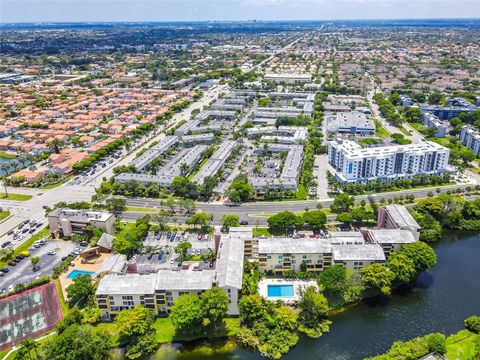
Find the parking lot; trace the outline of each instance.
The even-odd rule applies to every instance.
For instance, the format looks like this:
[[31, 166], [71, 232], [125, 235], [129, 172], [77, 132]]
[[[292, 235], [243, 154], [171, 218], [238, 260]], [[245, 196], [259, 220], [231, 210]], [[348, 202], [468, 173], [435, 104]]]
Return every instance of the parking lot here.
[[26, 220], [18, 226], [7, 233], [2, 239], [1, 248], [14, 248], [18, 246], [22, 243], [40, 230], [47, 223], [44, 217], [43, 219], [32, 219]]
[[176, 260], [178, 256], [174, 250], [177, 245], [183, 242], [188, 242], [192, 244], [192, 248], [188, 250], [188, 255], [195, 256], [208, 255], [214, 248], [214, 241], [212, 236], [208, 235], [199, 235], [187, 232], [167, 232], [163, 233], [158, 231], [151, 231], [147, 236], [143, 242], [144, 248], [144, 254], [137, 254], [135, 257], [139, 271], [143, 272], [154, 271], [154, 269], [168, 269], [177, 267]]
[[[43, 245], [37, 248], [29, 248], [30, 257], [26, 257], [14, 266], [7, 266], [8, 272], [3, 275], [0, 279], [0, 290], [3, 292], [19, 283], [29, 283], [38, 278], [52, 273], [54, 268], [60, 264], [62, 260], [61, 259], [69, 254], [75, 248], [75, 244], [71, 241], [57, 240], [49, 240]], [[36, 269], [34, 272], [30, 259], [37, 256], [40, 258]]]

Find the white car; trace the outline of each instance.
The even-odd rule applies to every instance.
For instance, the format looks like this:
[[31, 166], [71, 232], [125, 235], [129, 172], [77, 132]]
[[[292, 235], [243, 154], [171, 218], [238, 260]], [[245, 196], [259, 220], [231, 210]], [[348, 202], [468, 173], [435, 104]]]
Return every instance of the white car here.
[[49, 250], [47, 254], [50, 255], [56, 255], [56, 251], [52, 250], [50, 250], [50, 252]]

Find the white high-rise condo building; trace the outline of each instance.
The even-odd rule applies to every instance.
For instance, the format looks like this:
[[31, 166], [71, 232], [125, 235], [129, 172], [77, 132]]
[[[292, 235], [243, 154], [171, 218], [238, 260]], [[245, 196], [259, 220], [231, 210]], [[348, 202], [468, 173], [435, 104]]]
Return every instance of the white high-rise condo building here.
[[355, 142], [347, 140], [337, 140], [329, 143], [328, 154], [329, 163], [335, 170], [335, 177], [340, 181], [344, 183], [351, 182], [358, 182], [365, 183], [376, 180], [388, 180], [407, 179], [420, 174], [439, 174], [448, 171], [448, 163], [450, 150], [434, 142], [424, 142], [417, 144], [386, 146], [367, 148], [363, 148]]

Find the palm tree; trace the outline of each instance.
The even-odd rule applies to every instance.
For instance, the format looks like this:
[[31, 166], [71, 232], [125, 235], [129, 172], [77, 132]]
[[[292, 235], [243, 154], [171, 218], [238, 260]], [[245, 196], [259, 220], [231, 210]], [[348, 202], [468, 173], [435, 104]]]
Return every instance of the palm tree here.
[[39, 344], [35, 341], [31, 339], [28, 338], [21, 342], [21, 348], [19, 349], [23, 349], [24, 353], [27, 354], [29, 359], [33, 359], [31, 355], [31, 352], [33, 349], [36, 355], [35, 357], [38, 358], [38, 350]]
[[183, 175], [187, 174], [187, 173], [189, 169], [188, 165], [184, 162], [180, 165], [180, 170], [182, 174]]
[[55, 138], [48, 144], [49, 149], [50, 148], [53, 149], [56, 154], [60, 153], [60, 147], [62, 144], [62, 143], [59, 139]]

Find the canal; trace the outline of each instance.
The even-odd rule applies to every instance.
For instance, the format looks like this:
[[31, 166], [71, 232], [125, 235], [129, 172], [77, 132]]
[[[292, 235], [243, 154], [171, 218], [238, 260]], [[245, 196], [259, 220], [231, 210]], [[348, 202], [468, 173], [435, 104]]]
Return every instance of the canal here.
[[[297, 346], [281, 359], [294, 360], [324, 359], [329, 360], [355, 360], [381, 353], [388, 349], [394, 340], [405, 340], [432, 332], [453, 333], [463, 328], [463, 319], [471, 315], [480, 313], [480, 234], [461, 232], [446, 233], [435, 249], [438, 257], [438, 264], [427, 273], [421, 273], [416, 287], [398, 292], [389, 299], [379, 299], [367, 301], [348, 310], [334, 318], [330, 332], [319, 339], [301, 338]], [[158, 360], [239, 359], [264, 359], [258, 354], [236, 347], [232, 341], [190, 344], [179, 350], [173, 345], [163, 346], [152, 359]]]

